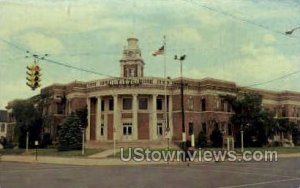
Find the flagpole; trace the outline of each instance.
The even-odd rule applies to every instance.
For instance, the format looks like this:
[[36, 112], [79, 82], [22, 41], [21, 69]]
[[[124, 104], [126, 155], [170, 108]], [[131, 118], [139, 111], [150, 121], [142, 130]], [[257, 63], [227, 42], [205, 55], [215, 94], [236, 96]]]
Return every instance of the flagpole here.
[[[166, 44], [166, 37], [164, 34], [163, 40], [164, 38], [163, 42], [164, 48], [164, 80], [165, 78], [164, 87], [164, 96], [165, 100], [164, 98], [165, 104], [164, 116], [165, 130], [165, 137], [167, 137], [167, 149], [169, 152], [169, 138], [170, 140], [169, 136], [170, 132], [168, 120], [168, 115], [167, 108], [168, 110], [167, 95], [167, 82], [166, 65], [166, 54], [167, 50], [165, 49], [167, 49]], [[169, 164], [169, 161], [168, 162]]]

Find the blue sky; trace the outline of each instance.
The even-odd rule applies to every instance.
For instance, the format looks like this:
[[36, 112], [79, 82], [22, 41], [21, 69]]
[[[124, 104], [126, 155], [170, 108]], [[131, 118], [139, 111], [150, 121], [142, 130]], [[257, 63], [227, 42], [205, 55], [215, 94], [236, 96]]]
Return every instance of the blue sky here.
[[[291, 36], [287, 36], [281, 33], [300, 25], [300, 1], [258, 0], [224, 0], [220, 1], [184, 0], [97, 0], [52, 1], [48, 0], [6, 1], [1, 0], [0, 5], [0, 66], [0, 88], [0, 109], [4, 108], [8, 101], [18, 98], [26, 98], [35, 94], [39, 93], [39, 89], [32, 92], [26, 85], [26, 66], [32, 63], [33, 59], [24, 58], [26, 52], [7, 44], [3, 40], [22, 48], [38, 54], [48, 53], [50, 59], [74, 66], [95, 71], [106, 75], [119, 76], [119, 61], [127, 37], [133, 32], [138, 38], [145, 64], [145, 76], [163, 76], [163, 58], [151, 56], [152, 52], [161, 46], [163, 35], [167, 36], [167, 74], [172, 77], [179, 77], [179, 66], [173, 59], [174, 54], [186, 54], [187, 58], [184, 63], [184, 76], [195, 78], [209, 77], [233, 81], [242, 86], [246, 86], [267, 81], [300, 70], [300, 29]], [[66, 83], [76, 80], [86, 81], [104, 78], [104, 76], [78, 71], [44, 61], [40, 62], [42, 69], [42, 85], [46, 86], [55, 83]], [[300, 73], [276, 81], [256, 86], [258, 88], [277, 90], [291, 90], [300, 91]]]

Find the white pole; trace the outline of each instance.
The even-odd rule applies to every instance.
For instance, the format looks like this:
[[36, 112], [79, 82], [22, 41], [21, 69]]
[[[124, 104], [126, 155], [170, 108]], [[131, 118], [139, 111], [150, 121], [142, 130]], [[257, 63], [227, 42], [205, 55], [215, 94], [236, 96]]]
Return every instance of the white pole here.
[[116, 151], [116, 135], [115, 130], [114, 128], [113, 135], [113, 148], [114, 146], [113, 151], [114, 149], [113, 153], [114, 151], [114, 157], [115, 159]]
[[229, 151], [230, 147], [229, 149], [230, 145], [229, 146], [230, 143], [230, 139], [231, 138], [227, 137], [227, 151]]
[[82, 155], [86, 154], [85, 153], [85, 130], [83, 127], [82, 132]]
[[26, 134], [26, 152], [28, 152], [29, 144], [29, 131], [27, 131]]
[[192, 133], [191, 138], [191, 147], [195, 147], [195, 140], [194, 133]]

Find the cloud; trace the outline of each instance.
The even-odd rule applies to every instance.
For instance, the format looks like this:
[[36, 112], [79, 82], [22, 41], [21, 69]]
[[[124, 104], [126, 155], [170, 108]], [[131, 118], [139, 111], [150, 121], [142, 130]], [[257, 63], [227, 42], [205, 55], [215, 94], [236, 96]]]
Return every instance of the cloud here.
[[277, 41], [275, 37], [273, 36], [275, 35], [269, 34], [265, 34], [262, 39], [263, 39], [263, 41], [267, 44], [271, 44], [276, 42]]
[[31, 33], [26, 33], [23, 35], [17, 37], [18, 40], [25, 48], [35, 52], [36, 51], [49, 53], [54, 54], [58, 54], [64, 50], [64, 47], [60, 40], [57, 39], [53, 37], [47, 36], [43, 34], [30, 32]]
[[[241, 49], [241, 58], [227, 64], [227, 66], [222, 70], [216, 71], [216, 75], [223, 75], [223, 78], [226, 78], [230, 80], [236, 81], [244, 85], [249, 85], [266, 81], [273, 79], [297, 70], [297, 64], [294, 58], [289, 58], [279, 53], [272, 47], [258, 46], [252, 43], [244, 45]], [[275, 82], [270, 84], [276, 85], [277, 83]]]

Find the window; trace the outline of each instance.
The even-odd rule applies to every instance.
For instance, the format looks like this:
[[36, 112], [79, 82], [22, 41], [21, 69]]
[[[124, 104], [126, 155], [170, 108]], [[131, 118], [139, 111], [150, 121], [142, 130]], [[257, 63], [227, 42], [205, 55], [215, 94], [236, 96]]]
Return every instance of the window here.
[[163, 103], [162, 99], [157, 99], [157, 110], [162, 110], [163, 108], [163, 104], [161, 103]]
[[146, 98], [140, 98], [139, 101], [139, 109], [142, 110], [147, 110], [148, 108], [148, 99]]
[[132, 133], [132, 123], [128, 122], [127, 123], [123, 123], [123, 135], [131, 135]]
[[64, 112], [64, 105], [60, 103], [57, 103], [57, 114], [63, 114]]
[[1, 132], [5, 132], [5, 124], [1, 124]]
[[232, 108], [230, 103], [228, 101], [227, 106], [227, 112], [231, 112], [231, 108]]
[[105, 107], [105, 103], [104, 100], [101, 100], [101, 111], [104, 111]]
[[189, 135], [192, 135], [194, 132], [193, 128], [194, 126], [193, 122], [189, 122]]
[[221, 101], [221, 111], [225, 111], [225, 102], [222, 98]]
[[202, 111], [206, 111], [206, 99], [202, 98], [204, 99], [201, 99], [201, 107]]
[[101, 136], [105, 135], [104, 134], [104, 124], [101, 124], [100, 133]]
[[161, 123], [157, 123], [157, 134], [158, 136], [162, 136], [163, 134], [163, 124], [160, 122]]
[[134, 77], [135, 75], [135, 70], [136, 69], [132, 68], [130, 70], [130, 77]]
[[232, 125], [230, 124], [228, 124], [228, 135], [232, 135]]
[[188, 100], [188, 104], [189, 110], [193, 110], [194, 108], [194, 102], [192, 96], [190, 96]]
[[132, 99], [130, 98], [123, 98], [123, 110], [131, 110], [132, 108]]
[[114, 103], [113, 99], [109, 99], [109, 109], [110, 111], [114, 110]]
[[286, 117], [287, 116], [287, 112], [285, 107], [283, 107], [282, 110], [282, 117]]
[[206, 128], [206, 123], [202, 123], [202, 130], [205, 135], [207, 133]]

